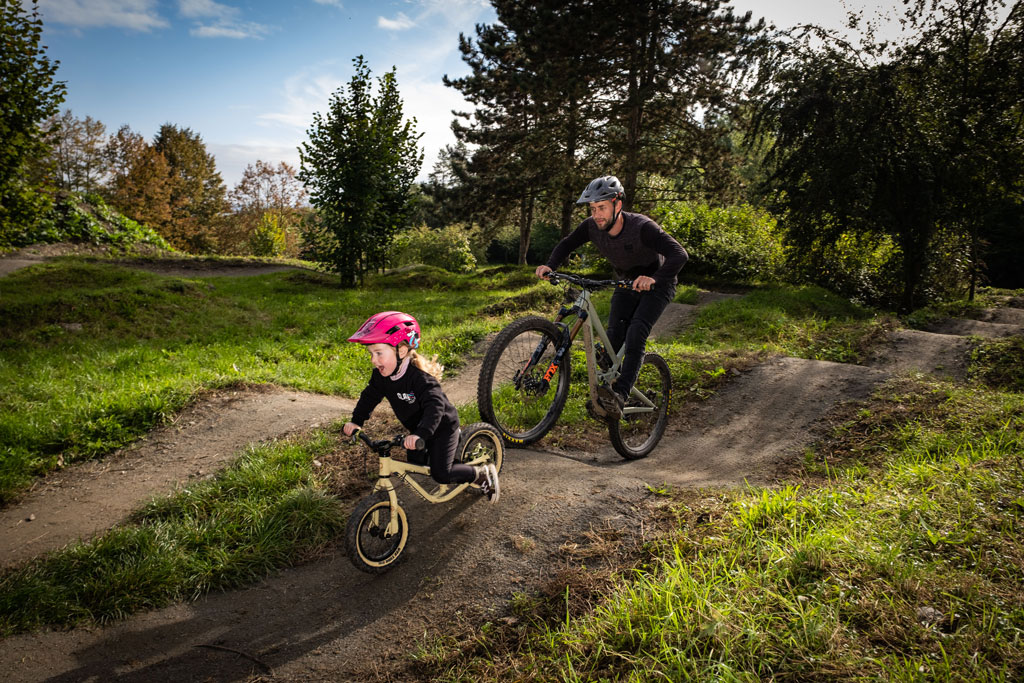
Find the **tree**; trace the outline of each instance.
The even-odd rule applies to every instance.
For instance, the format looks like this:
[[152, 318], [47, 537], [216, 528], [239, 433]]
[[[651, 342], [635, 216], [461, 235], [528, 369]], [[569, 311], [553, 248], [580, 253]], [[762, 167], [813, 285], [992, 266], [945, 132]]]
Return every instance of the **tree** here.
[[[265, 235], [274, 234], [273, 251], [274, 255], [296, 250], [295, 245], [297, 238], [295, 231], [301, 221], [301, 209], [307, 196], [294, 168], [282, 161], [276, 167], [257, 159], [256, 164], [249, 164], [235, 188], [229, 193], [229, 199], [234, 208], [234, 213], [223, 225], [218, 240], [222, 251], [240, 251], [244, 245], [248, 245], [251, 251], [269, 255]], [[262, 236], [254, 240], [257, 230]], [[258, 249], [251, 247], [259, 243]]]
[[307, 228], [311, 247], [309, 256], [339, 275], [342, 286], [357, 286], [367, 272], [385, 267], [387, 250], [397, 232], [408, 226], [410, 189], [424, 158], [416, 143], [422, 135], [415, 132], [415, 120], [404, 121], [395, 68], [377, 80], [377, 92], [374, 96], [370, 71], [361, 55], [353, 60], [355, 72], [346, 88], [341, 88], [332, 95], [326, 116], [314, 112], [313, 124], [308, 131], [309, 139], [299, 147], [301, 163], [299, 177], [304, 183], [317, 214], [314, 223]]
[[635, 199], [640, 170], [674, 175], [706, 160], [724, 168], [721, 130], [702, 126], [704, 118], [721, 117], [734, 106], [741, 72], [752, 62], [762, 24], [751, 25], [749, 15], [737, 17], [718, 0], [642, 0], [623, 10], [587, 0], [499, 0], [493, 3], [499, 22], [477, 27], [476, 42], [460, 36], [460, 51], [473, 73], [445, 83], [460, 90], [477, 109], [456, 115], [469, 122], [452, 124], [457, 136], [475, 149], [467, 169], [467, 180], [484, 200], [518, 204], [521, 261], [529, 249], [530, 221], [545, 210], [538, 202], [556, 206], [561, 235], [571, 230], [576, 198], [586, 181], [599, 174], [617, 172], [627, 187], [627, 207]]
[[270, 210], [282, 213], [292, 209], [298, 209], [303, 203], [307, 195], [297, 176], [296, 170], [285, 162], [281, 162], [275, 167], [258, 159], [255, 164], [249, 164], [243, 173], [242, 177], [229, 196], [236, 211], [261, 213]]
[[591, 2], [555, 0], [500, 0], [493, 3], [498, 16], [497, 24], [477, 26], [475, 41], [460, 35], [460, 51], [473, 73], [458, 79], [445, 79], [446, 85], [457, 89], [477, 108], [472, 112], [460, 112], [452, 127], [458, 139], [476, 148], [464, 168], [468, 193], [480, 214], [514, 207], [520, 235], [519, 263], [525, 263], [538, 201], [549, 195], [560, 209], [561, 235], [570, 232], [575, 198], [588, 173], [587, 141], [592, 135], [586, 128], [593, 119], [591, 92], [600, 79], [594, 50], [602, 43], [598, 31], [603, 12]]
[[20, 0], [9, 0], [0, 4], [0, 46], [0, 101], [4, 102], [0, 110], [0, 230], [0, 244], [6, 244], [31, 224], [47, 207], [47, 197], [26, 181], [29, 161], [47, 156], [47, 147], [41, 128], [43, 122], [58, 111], [65, 95], [65, 83], [53, 80], [60, 62], [51, 62], [45, 55], [45, 46], [40, 46], [42, 27], [37, 4], [33, 3], [31, 12], [27, 15]]
[[[969, 238], [973, 226], [984, 226], [1001, 200], [1015, 201], [1019, 211], [1022, 179], [1021, 116], [1021, 2], [1015, 3], [1007, 20], [999, 25], [994, 16], [1003, 3], [989, 0], [917, 1], [907, 9], [905, 24], [921, 29], [916, 38], [894, 46], [875, 40], [869, 26], [859, 47], [813, 26], [781, 43], [774, 58], [765, 62], [764, 96], [758, 126], [776, 135], [769, 159], [776, 207], [787, 216], [788, 237], [808, 276], [819, 281], [832, 277], [827, 263], [839, 243], [851, 235], [859, 239], [890, 240], [896, 247], [877, 284], [888, 301], [907, 311], [950, 291], [949, 276], [968, 255], [948, 251]], [[884, 279], [898, 272], [892, 283]]]
[[63, 190], [86, 193], [98, 190], [107, 172], [107, 162], [104, 151], [107, 142], [106, 129], [103, 123], [88, 116], [83, 120], [77, 119], [68, 108], [60, 115], [51, 116], [42, 126], [51, 149], [50, 157], [57, 187]]
[[[609, 76], [606, 84], [608, 117], [600, 141], [606, 158], [614, 160], [626, 192], [627, 206], [635, 195], [640, 172], [674, 176], [696, 164], [702, 155], [719, 150], [720, 131], [703, 123], [728, 116], [739, 103], [743, 75], [757, 57], [764, 22], [751, 23], [750, 13], [738, 17], [722, 0], [639, 0], [609, 26], [608, 49], [602, 54], [601, 71]], [[702, 164], [699, 171], [706, 172], [708, 166]]]
[[226, 191], [222, 178], [216, 170], [214, 157], [207, 152], [201, 136], [187, 128], [182, 129], [170, 123], [162, 125], [155, 138], [152, 147], [166, 159], [169, 170], [169, 181], [171, 218], [163, 236], [176, 247], [195, 253], [210, 251], [215, 247], [215, 219], [227, 208]]
[[124, 215], [155, 230], [161, 234], [168, 234], [171, 217], [171, 198], [170, 169], [163, 155], [145, 140], [142, 135], [132, 131], [128, 125], [124, 125], [108, 141], [104, 150], [109, 177], [105, 192], [107, 200]]
[[942, 3], [929, 12], [923, 0], [918, 0], [907, 19], [918, 23], [923, 37], [906, 49], [906, 57], [926, 66], [929, 72], [923, 95], [936, 106], [929, 107], [930, 124], [935, 133], [929, 142], [939, 139], [948, 159], [938, 169], [943, 201], [942, 223], [967, 241], [969, 252], [968, 297], [972, 299], [979, 280], [987, 274], [1011, 287], [1024, 284], [1018, 264], [1024, 257], [1024, 77], [1024, 3], [1014, 1], [1001, 19], [1005, 2], [960, 0]]

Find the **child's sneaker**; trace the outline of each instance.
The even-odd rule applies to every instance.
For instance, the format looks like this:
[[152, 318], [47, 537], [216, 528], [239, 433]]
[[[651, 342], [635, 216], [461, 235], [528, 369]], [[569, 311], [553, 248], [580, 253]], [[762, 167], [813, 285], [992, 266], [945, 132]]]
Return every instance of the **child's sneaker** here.
[[477, 467], [477, 478], [472, 485], [479, 487], [481, 493], [487, 497], [490, 503], [497, 503], [500, 495], [500, 485], [496, 468], [492, 463], [488, 465]]

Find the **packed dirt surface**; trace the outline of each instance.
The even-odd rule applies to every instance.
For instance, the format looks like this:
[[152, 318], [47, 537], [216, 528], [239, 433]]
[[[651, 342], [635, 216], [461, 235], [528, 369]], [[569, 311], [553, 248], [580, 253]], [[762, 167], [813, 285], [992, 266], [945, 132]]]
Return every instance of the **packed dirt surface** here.
[[[603, 438], [587, 450], [557, 451], [543, 441], [531, 448], [506, 450], [500, 503], [491, 506], [479, 496], [465, 495], [446, 505], [428, 505], [407, 491], [402, 497], [411, 523], [410, 543], [401, 562], [385, 575], [370, 576], [353, 569], [340, 544], [317, 561], [282, 572], [248, 589], [210, 595], [200, 600], [135, 616], [110, 626], [34, 633], [0, 640], [0, 667], [6, 681], [344, 681], [403, 680], [413, 644], [423, 636], [470, 628], [487, 620], [513, 620], [508, 604], [514, 593], [536, 593], [561, 569], [600, 564], [603, 544], [642, 542], [654, 497], [650, 488], [772, 485], [817, 437], [829, 412], [843, 402], [865, 398], [878, 383], [895, 373], [922, 371], [962, 379], [969, 342], [960, 332], [896, 330], [865, 366], [776, 357], [734, 376], [708, 401], [675, 413], [663, 441], [646, 460], [624, 461]], [[249, 443], [307, 430], [348, 416], [351, 401], [268, 388], [263, 390], [210, 395], [144, 441], [105, 462], [69, 469], [44, 481], [20, 504], [3, 511], [1, 559], [14, 563], [109, 527], [142, 500], [216, 471]], [[997, 309], [991, 321], [970, 321], [971, 336], [1024, 331], [1015, 309]], [[455, 403], [475, 400], [478, 358], [443, 385]], [[678, 333], [691, 321], [697, 307], [672, 304], [654, 332], [655, 339]], [[706, 305], [718, 297], [706, 292], [696, 306]]]

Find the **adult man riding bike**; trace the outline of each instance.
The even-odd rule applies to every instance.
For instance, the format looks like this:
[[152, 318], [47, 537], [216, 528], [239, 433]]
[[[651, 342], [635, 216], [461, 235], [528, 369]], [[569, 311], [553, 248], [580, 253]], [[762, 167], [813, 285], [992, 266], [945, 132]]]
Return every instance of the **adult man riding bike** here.
[[616, 289], [612, 295], [607, 332], [615, 353], [625, 343], [621, 373], [612, 386], [598, 388], [598, 398], [603, 408], [614, 417], [620, 417], [626, 398], [637, 378], [651, 329], [675, 294], [678, 274], [688, 259], [687, 253], [677, 241], [646, 215], [622, 211], [624, 189], [617, 177], [608, 175], [593, 179], [575, 203], [589, 205], [591, 215], [555, 246], [546, 263], [537, 267], [536, 275], [541, 278], [556, 268], [576, 249], [590, 240], [611, 264], [618, 279], [633, 279], [633, 289]]

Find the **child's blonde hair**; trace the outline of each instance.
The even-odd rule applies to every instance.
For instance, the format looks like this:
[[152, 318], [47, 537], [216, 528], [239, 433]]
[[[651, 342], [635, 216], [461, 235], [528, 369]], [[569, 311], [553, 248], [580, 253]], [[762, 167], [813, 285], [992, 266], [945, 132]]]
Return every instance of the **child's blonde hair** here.
[[438, 362], [438, 356], [436, 353], [429, 359], [422, 355], [405, 343], [400, 344], [408, 350], [408, 355], [410, 358], [410, 362], [422, 371], [432, 375], [439, 381], [442, 379], [444, 366]]

